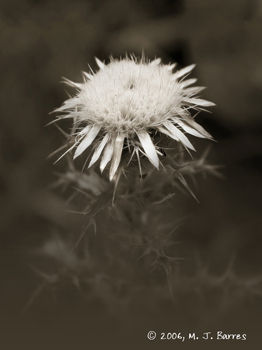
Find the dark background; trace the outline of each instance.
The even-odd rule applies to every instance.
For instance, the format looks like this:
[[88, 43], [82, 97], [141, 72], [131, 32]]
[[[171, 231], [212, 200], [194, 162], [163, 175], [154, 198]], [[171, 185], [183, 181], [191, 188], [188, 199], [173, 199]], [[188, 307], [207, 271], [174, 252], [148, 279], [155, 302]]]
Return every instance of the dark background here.
[[[59, 1], [18, 0], [1, 2], [0, 20], [1, 56], [0, 178], [1, 204], [0, 236], [1, 286], [0, 336], [3, 349], [73, 349], [104, 348], [111, 344], [114, 349], [128, 348], [127, 343], [142, 349], [147, 346], [156, 348], [157, 344], [150, 344], [145, 340], [148, 329], [169, 330], [208, 328], [249, 334], [249, 342], [258, 345], [261, 331], [261, 233], [261, 137], [262, 47], [261, 36], [262, 2], [258, 0], [172, 0]], [[162, 57], [164, 63], [176, 61], [182, 66], [193, 63], [198, 65], [193, 75], [198, 77], [200, 84], [208, 87], [203, 96], [217, 104], [212, 114], [201, 113], [199, 120], [218, 142], [212, 144], [208, 161], [223, 165], [224, 180], [211, 177], [199, 181], [197, 192], [200, 204], [187, 197], [181, 201], [181, 213], [189, 219], [184, 223], [180, 236], [185, 254], [197, 253], [209, 268], [224, 270], [232, 260], [235, 272], [244, 279], [257, 281], [255, 293], [251, 292], [237, 304], [229, 303], [229, 308], [218, 308], [212, 296], [205, 307], [195, 304], [189, 292], [174, 309], [161, 305], [156, 297], [151, 305], [143, 309], [143, 300], [131, 311], [116, 316], [65, 291], [59, 298], [42, 295], [23, 313], [24, 307], [39, 284], [39, 278], [32, 270], [35, 249], [43, 244], [50, 233], [50, 227], [74, 227], [74, 220], [65, 219], [63, 198], [58, 191], [50, 190], [49, 185], [55, 180], [54, 171], [63, 170], [63, 164], [55, 166], [47, 158], [48, 154], [61, 145], [63, 138], [56, 128], [43, 126], [52, 119], [48, 114], [66, 98], [65, 89], [60, 83], [62, 75], [75, 81], [81, 80], [81, 71], [88, 71], [88, 64], [95, 68], [94, 55], [106, 61], [111, 54], [116, 57], [132, 52], [139, 55], [143, 50], [149, 58]], [[241, 283], [235, 285], [236, 295], [244, 294]], [[230, 347], [248, 345], [231, 343]], [[164, 343], [160, 347], [177, 345]], [[197, 344], [186, 344], [191, 348]], [[208, 347], [214, 349], [215, 343]]]

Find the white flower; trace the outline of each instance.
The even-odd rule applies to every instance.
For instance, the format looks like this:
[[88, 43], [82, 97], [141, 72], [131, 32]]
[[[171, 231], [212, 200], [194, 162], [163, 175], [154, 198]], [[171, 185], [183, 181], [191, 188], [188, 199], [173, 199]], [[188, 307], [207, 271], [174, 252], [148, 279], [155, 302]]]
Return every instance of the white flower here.
[[211, 102], [198, 98], [198, 94], [203, 87], [190, 87], [197, 79], [186, 79], [187, 75], [191, 72], [195, 65], [188, 66], [173, 73], [174, 65], [162, 65], [160, 58], [147, 63], [144, 59], [139, 61], [134, 57], [121, 60], [111, 59], [110, 63], [106, 65], [96, 58], [99, 69], [95, 74], [91, 69], [91, 73], [83, 72], [83, 83], [75, 83], [65, 79], [67, 84], [76, 88], [77, 92], [75, 96], [66, 100], [62, 106], [54, 111], [64, 113], [56, 119], [72, 118], [74, 125], [72, 134], [73, 144], [67, 151], [74, 149], [74, 158], [80, 156], [94, 142], [94, 150], [89, 164], [89, 168], [101, 157], [100, 168], [102, 173], [109, 162], [111, 162], [109, 174], [110, 181], [114, 178], [120, 163], [123, 147], [136, 154], [139, 161], [139, 152], [145, 155], [155, 167], [159, 168], [159, 152], [150, 135], [154, 131], [162, 133], [183, 144], [186, 149], [195, 150], [185, 133], [204, 138], [211, 138], [210, 134], [194, 121], [190, 114], [191, 108], [196, 110], [215, 105]]

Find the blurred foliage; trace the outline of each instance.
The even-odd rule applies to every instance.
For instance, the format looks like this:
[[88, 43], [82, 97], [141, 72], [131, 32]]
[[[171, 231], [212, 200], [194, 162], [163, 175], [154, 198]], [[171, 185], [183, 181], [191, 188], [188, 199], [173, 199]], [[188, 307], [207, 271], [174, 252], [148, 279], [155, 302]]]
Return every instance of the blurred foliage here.
[[[32, 306], [41, 292], [47, 292], [51, 290], [59, 295], [61, 288], [75, 287], [77, 291], [91, 302], [97, 301], [114, 313], [120, 309], [129, 310], [146, 293], [148, 297], [143, 303], [150, 304], [170, 301], [176, 305], [188, 295], [205, 308], [209, 307], [209, 298], [216, 300], [214, 308], [231, 307], [249, 297], [261, 296], [262, 278], [258, 274], [251, 277], [237, 275], [233, 265], [224, 266], [225, 271], [211, 272], [208, 262], [204, 263], [191, 251], [192, 257], [186, 263], [180, 251], [179, 230], [181, 219], [174, 211], [179, 202], [177, 191], [188, 193], [197, 201], [197, 199], [188, 182], [197, 183], [197, 174], [221, 176], [217, 166], [211, 165], [206, 160], [207, 152], [198, 160], [187, 159], [181, 145], [175, 150], [169, 146], [165, 150], [164, 167], [159, 172], [144, 164], [139, 171], [137, 160], [133, 160], [120, 178], [113, 184], [93, 169], [83, 172], [78, 172], [68, 155], [69, 168], [66, 173], [58, 175], [58, 181], [53, 185], [61, 187], [68, 198], [68, 213], [80, 216], [79, 225], [65, 235], [65, 231], [51, 235], [36, 255], [34, 270], [41, 282], [25, 307]], [[37, 264], [43, 265], [43, 271], [38, 269]]]

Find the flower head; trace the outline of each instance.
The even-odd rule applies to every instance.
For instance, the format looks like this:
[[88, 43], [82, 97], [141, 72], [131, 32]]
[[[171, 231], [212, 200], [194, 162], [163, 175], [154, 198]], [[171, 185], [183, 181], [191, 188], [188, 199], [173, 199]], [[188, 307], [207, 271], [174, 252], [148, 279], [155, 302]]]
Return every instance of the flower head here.
[[54, 111], [62, 113], [57, 119], [72, 118], [74, 127], [71, 137], [74, 145], [69, 150], [75, 149], [74, 159], [86, 151], [88, 147], [94, 144], [94, 150], [89, 164], [89, 168], [100, 158], [100, 172], [110, 163], [109, 179], [113, 179], [118, 169], [121, 159], [123, 148], [127, 148], [132, 154], [136, 153], [138, 157], [141, 151], [155, 167], [159, 168], [159, 152], [151, 137], [153, 131], [159, 132], [183, 144], [186, 149], [195, 150], [185, 133], [204, 138], [211, 138], [210, 134], [205, 131], [194, 119], [190, 114], [190, 110], [198, 110], [215, 104], [197, 97], [203, 87], [191, 87], [197, 79], [187, 79], [187, 75], [191, 72], [195, 65], [191, 65], [174, 72], [175, 64], [162, 65], [160, 58], [150, 62], [143, 59], [139, 61], [134, 57], [121, 60], [111, 59], [110, 63], [106, 65], [96, 58], [99, 69], [95, 74], [91, 69], [91, 73], [83, 72], [83, 83], [77, 83], [64, 79], [67, 84], [76, 88], [77, 92], [75, 96], [66, 100], [62, 106]]

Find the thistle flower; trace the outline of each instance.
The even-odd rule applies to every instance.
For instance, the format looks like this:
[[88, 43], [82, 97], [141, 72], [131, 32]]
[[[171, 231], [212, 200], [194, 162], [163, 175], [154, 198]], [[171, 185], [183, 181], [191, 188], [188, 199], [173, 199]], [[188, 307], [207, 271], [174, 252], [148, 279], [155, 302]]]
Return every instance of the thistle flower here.
[[80, 156], [90, 145], [94, 144], [94, 151], [88, 166], [90, 167], [101, 158], [100, 163], [101, 172], [110, 164], [109, 176], [110, 182], [114, 177], [119, 167], [122, 155], [123, 147], [132, 153], [131, 158], [136, 154], [139, 162], [139, 153], [144, 154], [155, 168], [159, 169], [159, 157], [161, 153], [153, 140], [154, 132], [164, 134], [180, 143], [188, 150], [196, 150], [185, 134], [187, 133], [197, 137], [210, 139], [211, 135], [198, 124], [191, 115], [190, 110], [199, 110], [205, 107], [213, 106], [214, 104], [198, 97], [199, 92], [203, 90], [203, 87], [191, 87], [197, 79], [186, 79], [188, 75], [196, 65], [191, 65], [174, 72], [175, 64], [164, 65], [159, 58], [150, 62], [142, 58], [139, 62], [134, 56], [120, 60], [111, 58], [110, 63], [106, 65], [96, 58], [99, 69], [95, 74], [90, 68], [90, 73], [83, 72], [83, 83], [77, 83], [64, 79], [67, 84], [77, 89], [75, 96], [66, 100], [62, 106], [54, 111], [62, 114], [56, 120], [68, 118], [73, 118], [73, 130], [70, 138], [73, 144], [66, 152], [74, 149], [74, 159]]

